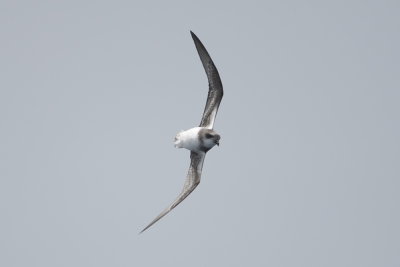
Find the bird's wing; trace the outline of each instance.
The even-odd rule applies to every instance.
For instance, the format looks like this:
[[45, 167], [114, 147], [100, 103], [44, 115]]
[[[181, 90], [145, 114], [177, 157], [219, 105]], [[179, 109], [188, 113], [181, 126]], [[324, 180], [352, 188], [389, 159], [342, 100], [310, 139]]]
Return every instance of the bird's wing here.
[[182, 191], [174, 202], [157, 216], [153, 221], [140, 232], [141, 233], [148, 229], [150, 227], [167, 214], [184, 200], [197, 186], [200, 182], [202, 168], [206, 152], [195, 152], [191, 151], [190, 157], [191, 161], [186, 180]]
[[199, 126], [207, 128], [212, 129], [214, 124], [215, 118], [221, 101], [223, 96], [223, 88], [221, 80], [218, 71], [213, 62], [210, 56], [204, 46], [195, 34], [191, 32], [192, 37], [204, 68], [207, 75], [209, 86], [208, 96], [206, 104], [201, 121]]

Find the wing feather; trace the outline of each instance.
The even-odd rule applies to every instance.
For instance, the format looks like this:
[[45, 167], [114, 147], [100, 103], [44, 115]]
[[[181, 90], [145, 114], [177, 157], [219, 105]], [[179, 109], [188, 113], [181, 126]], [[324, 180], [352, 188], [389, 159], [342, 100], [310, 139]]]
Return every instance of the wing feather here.
[[197, 186], [200, 183], [202, 168], [205, 156], [206, 153], [202, 152], [194, 152], [192, 151], [190, 155], [191, 161], [187, 176], [182, 191], [178, 196], [174, 202], [163, 211], [147, 226], [139, 233], [141, 233], [149, 228], [159, 220], [167, 214], [184, 200]]
[[209, 88], [207, 100], [206, 104], [201, 121], [199, 126], [211, 129], [213, 128], [216, 115], [221, 101], [223, 96], [223, 88], [221, 80], [218, 71], [213, 62], [210, 56], [204, 46], [196, 35], [192, 31], [191, 34], [200, 58], [208, 78]]

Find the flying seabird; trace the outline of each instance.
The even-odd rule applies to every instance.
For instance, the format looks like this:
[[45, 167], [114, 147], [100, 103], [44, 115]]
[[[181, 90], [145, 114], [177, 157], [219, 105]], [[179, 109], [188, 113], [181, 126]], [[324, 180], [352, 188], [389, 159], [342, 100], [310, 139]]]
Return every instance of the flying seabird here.
[[218, 71], [204, 46], [196, 35], [191, 30], [190, 32], [208, 79], [209, 87], [208, 95], [206, 104], [201, 121], [199, 126], [178, 133], [175, 138], [174, 143], [175, 147], [180, 148], [185, 148], [190, 150], [190, 164], [186, 179], [181, 193], [178, 196], [175, 201], [171, 204], [163, 211], [147, 226], [139, 233], [141, 233], [145, 231], [168, 213], [183, 201], [198, 185], [200, 181], [204, 159], [207, 152], [216, 145], [219, 145], [220, 135], [213, 130], [215, 119], [219, 106], [223, 96], [223, 86]]

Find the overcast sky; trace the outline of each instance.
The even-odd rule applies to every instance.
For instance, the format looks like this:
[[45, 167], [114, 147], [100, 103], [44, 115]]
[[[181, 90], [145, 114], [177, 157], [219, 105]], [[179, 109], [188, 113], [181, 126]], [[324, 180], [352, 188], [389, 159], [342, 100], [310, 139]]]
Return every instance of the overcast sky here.
[[[400, 140], [400, 34], [400, 5], [398, 1], [239, 1], [105, 1], [18, 1], [2, 0], [0, 6], [0, 264], [5, 267], [104, 266], [211, 266], [338, 267], [400, 266]], [[214, 129], [222, 135], [221, 145], [211, 150], [205, 160], [201, 185], [183, 203], [143, 234], [137, 235], [181, 191], [189, 163], [189, 151], [173, 148], [173, 138], [178, 131], [196, 126], [200, 121], [208, 89], [206, 76], [188, 30], [193, 30], [206, 46], [220, 73], [225, 91]]]

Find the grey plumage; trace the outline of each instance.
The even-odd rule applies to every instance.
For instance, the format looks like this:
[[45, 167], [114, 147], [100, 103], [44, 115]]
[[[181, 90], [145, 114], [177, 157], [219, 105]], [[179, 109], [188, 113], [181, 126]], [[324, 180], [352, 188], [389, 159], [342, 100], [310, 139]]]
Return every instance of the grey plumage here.
[[185, 199], [197, 186], [200, 182], [202, 168], [205, 156], [205, 152], [193, 152], [193, 150], [190, 154], [191, 161], [190, 165], [184, 185], [184, 186], [181, 192], [174, 202], [163, 211], [147, 226], [139, 233], [142, 233], [150, 227], [167, 214]]
[[208, 80], [209, 86], [209, 90], [206, 104], [201, 121], [199, 126], [212, 129], [217, 112], [221, 101], [223, 96], [223, 88], [221, 80], [218, 71], [213, 62], [210, 56], [202, 43], [196, 35], [191, 31], [191, 35], [194, 41], [197, 50], [206, 73]]

